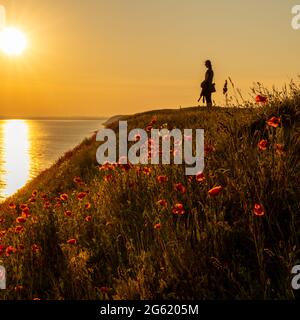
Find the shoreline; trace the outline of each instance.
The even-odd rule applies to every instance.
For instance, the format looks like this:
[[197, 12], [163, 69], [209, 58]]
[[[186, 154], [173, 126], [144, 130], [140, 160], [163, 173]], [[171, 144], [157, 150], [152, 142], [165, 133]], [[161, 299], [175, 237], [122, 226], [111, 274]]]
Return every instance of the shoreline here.
[[[87, 118], [77, 118], [79, 119], [71, 118], [31, 118], [23, 119], [21, 120], [48, 121], [46, 120], [53, 121], [92, 121], [103, 120], [99, 122], [99, 128], [95, 131], [90, 132], [87, 136], [81, 138], [76, 145], [62, 152], [48, 167], [44, 168], [34, 176], [29, 179], [23, 186], [12, 194], [8, 196], [0, 195], [0, 206], [6, 202], [10, 199], [15, 197], [27, 186], [33, 183], [37, 178], [50, 170], [55, 166], [65, 161], [66, 157], [76, 152], [82, 146], [85, 141], [91, 141], [95, 135], [99, 130], [103, 129], [108, 125], [105, 123], [112, 123], [115, 121], [110, 121], [117, 117], [115, 116], [108, 118], [109, 117], [103, 118], [95, 118], [91, 119]], [[17, 120], [12, 118], [1, 119], [0, 116], [0, 121], [7, 120]], [[117, 116], [121, 118], [123, 116]]]

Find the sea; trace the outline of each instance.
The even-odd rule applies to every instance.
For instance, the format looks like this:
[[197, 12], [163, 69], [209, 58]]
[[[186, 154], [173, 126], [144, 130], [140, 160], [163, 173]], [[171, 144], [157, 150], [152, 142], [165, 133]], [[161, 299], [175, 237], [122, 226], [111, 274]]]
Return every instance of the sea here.
[[103, 123], [108, 119], [81, 120], [77, 120], [69, 119], [65, 120], [49, 119], [36, 120], [16, 119], [0, 120], [0, 201], [4, 201], [8, 197], [12, 195], [42, 171], [50, 166], [68, 151], [72, 149], [87, 137], [89, 137], [95, 132], [103, 128]]

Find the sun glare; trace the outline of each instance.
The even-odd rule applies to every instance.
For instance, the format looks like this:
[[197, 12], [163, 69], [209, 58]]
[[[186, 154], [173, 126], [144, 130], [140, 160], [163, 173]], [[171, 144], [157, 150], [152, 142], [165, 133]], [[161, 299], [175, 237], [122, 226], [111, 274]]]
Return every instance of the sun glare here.
[[27, 46], [27, 39], [24, 33], [18, 29], [14, 27], [8, 27], [3, 29], [0, 33], [0, 50], [1, 50], [6, 54], [10, 56], [17, 56], [22, 54], [26, 48]]
[[4, 182], [4, 186], [0, 187], [0, 203], [1, 201], [1, 196], [6, 197], [11, 195], [26, 184], [30, 177], [31, 160], [30, 155], [31, 146], [30, 139], [30, 128], [28, 124], [25, 120], [6, 120], [2, 126], [0, 134], [0, 141], [3, 140], [3, 149], [2, 156], [0, 159], [0, 172], [3, 172], [2, 182]]

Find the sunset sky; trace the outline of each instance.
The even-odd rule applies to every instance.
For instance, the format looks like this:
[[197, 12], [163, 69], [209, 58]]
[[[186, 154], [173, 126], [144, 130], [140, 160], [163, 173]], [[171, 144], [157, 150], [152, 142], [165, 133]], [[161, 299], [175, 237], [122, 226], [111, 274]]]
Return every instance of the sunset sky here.
[[203, 63], [205, 59], [210, 58], [214, 65], [218, 94], [214, 96], [219, 105], [224, 102], [221, 92], [225, 78], [230, 76], [247, 97], [253, 82], [260, 81], [268, 86], [275, 85], [279, 87], [299, 74], [300, 60], [300, 30], [296, 31], [291, 28], [291, 9], [298, 1], [282, 0], [227, 0], [75, 0], [0, 0], [0, 4], [6, 6], [7, 16], [7, 24], [17, 26], [27, 35], [29, 44], [23, 55], [16, 57], [9, 57], [0, 52], [0, 116], [9, 117], [54, 116], [108, 116], [116, 114], [127, 114], [157, 108], [187, 106], [195, 105], [199, 94], [199, 84], [202, 80], [205, 70]]

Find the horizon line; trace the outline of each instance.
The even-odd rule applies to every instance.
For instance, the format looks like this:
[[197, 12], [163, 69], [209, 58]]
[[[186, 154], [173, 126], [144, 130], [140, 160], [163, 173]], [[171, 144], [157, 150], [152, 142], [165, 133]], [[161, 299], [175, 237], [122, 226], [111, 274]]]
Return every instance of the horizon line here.
[[60, 120], [58, 119], [65, 120], [71, 119], [78, 120], [100, 120], [109, 118], [111, 116], [1, 116], [0, 114], [0, 120], [46, 120], [55, 119]]

